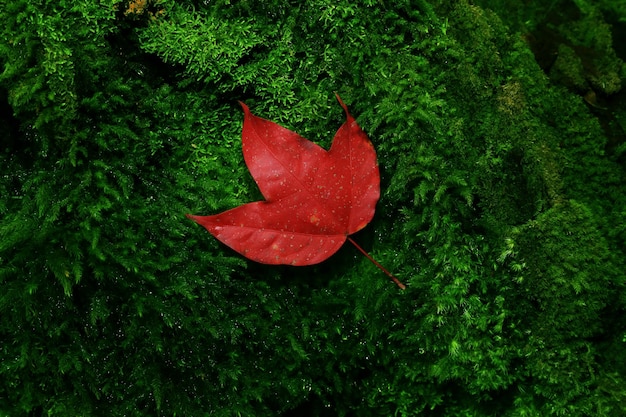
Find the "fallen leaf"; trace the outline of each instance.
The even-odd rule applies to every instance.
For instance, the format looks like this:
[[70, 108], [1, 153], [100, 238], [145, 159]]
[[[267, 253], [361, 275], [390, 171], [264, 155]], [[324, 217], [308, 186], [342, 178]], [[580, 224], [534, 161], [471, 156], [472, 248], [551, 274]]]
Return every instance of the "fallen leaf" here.
[[247, 106], [240, 102], [244, 112], [242, 143], [244, 159], [265, 200], [246, 204], [216, 215], [206, 216], [186, 215], [204, 227], [217, 239], [249, 259], [265, 264], [314, 265], [333, 255], [348, 239], [402, 288], [402, 284], [374, 260], [348, 236], [364, 228], [372, 219], [380, 193], [380, 177], [374, 147], [349, 112], [347, 107], [337, 94], [337, 99], [345, 112], [347, 120], [336, 133], [329, 151], [275, 123], [252, 114]]

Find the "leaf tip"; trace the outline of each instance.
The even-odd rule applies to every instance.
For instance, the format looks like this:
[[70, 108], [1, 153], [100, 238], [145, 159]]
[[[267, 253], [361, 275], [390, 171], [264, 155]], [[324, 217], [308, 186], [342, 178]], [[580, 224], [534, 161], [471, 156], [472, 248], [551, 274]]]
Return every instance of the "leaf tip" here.
[[336, 98], [341, 106], [344, 110], [347, 118], [351, 118], [352, 117], [350, 114], [346, 105], [342, 100], [337, 92], [334, 92]]
[[238, 101], [239, 104], [242, 108], [245, 114], [249, 113], [249, 108], [244, 102], [240, 101]]

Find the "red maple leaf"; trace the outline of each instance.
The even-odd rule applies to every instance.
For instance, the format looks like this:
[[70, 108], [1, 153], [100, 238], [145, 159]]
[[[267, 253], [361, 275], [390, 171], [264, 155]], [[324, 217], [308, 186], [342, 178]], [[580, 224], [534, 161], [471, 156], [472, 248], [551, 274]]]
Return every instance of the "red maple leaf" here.
[[204, 227], [217, 239], [249, 259], [265, 264], [312, 265], [323, 261], [332, 255], [348, 240], [390, 277], [404, 290], [404, 286], [348, 236], [365, 227], [372, 219], [380, 193], [380, 177], [374, 147], [337, 94], [337, 99], [345, 111], [347, 119], [336, 133], [329, 151], [275, 123], [253, 115], [245, 104], [240, 103], [244, 111], [242, 142], [244, 159], [265, 200], [246, 204], [216, 215], [206, 216], [186, 215]]

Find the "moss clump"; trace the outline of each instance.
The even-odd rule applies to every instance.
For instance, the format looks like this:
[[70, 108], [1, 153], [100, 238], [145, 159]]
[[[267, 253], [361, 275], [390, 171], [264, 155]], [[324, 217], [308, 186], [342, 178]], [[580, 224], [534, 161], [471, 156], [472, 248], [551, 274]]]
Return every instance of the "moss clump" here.
[[[626, 221], [622, 138], [617, 133], [626, 108], [620, 98], [621, 58], [613, 52], [611, 30], [592, 2], [563, 2], [525, 8], [513, 1], [506, 12], [487, 1], [362, 1], [311, 0], [303, 3], [157, 0], [46, 5], [20, 0], [2, 7], [1, 75], [0, 182], [0, 338], [0, 415], [364, 415], [510, 416], [529, 415], [613, 416], [626, 413], [624, 338]], [[240, 157], [241, 99], [256, 112], [326, 146], [343, 119], [331, 92], [339, 92], [377, 148], [384, 189], [374, 221], [356, 239], [409, 287], [402, 293], [353, 249], [347, 246], [326, 263], [306, 268], [263, 266], [244, 260], [184, 218], [184, 213], [212, 214], [260, 197]], [[545, 29], [558, 34], [559, 57], [548, 65], [534, 42]], [[612, 120], [582, 96], [588, 88], [611, 103]]]

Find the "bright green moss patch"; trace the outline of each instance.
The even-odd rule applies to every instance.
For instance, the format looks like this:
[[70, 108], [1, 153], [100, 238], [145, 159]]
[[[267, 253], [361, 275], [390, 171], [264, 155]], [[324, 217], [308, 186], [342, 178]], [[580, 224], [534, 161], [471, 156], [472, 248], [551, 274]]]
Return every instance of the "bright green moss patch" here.
[[[205, 2], [159, 0], [46, 3], [14, 1], [1, 8], [0, 84], [0, 415], [27, 415], [406, 416], [612, 416], [626, 414], [624, 345], [626, 214], [624, 159], [624, 63], [614, 32], [622, 30], [623, 10], [607, 1], [557, 1], [544, 6], [483, 1], [409, 1]], [[327, 147], [344, 117], [332, 93], [337, 90], [377, 148], [383, 191], [374, 221], [355, 238], [408, 287], [403, 293], [349, 245], [323, 264], [300, 268], [259, 265], [243, 259], [184, 217], [185, 213], [214, 214], [260, 197], [241, 159], [241, 99], [255, 112]]]

